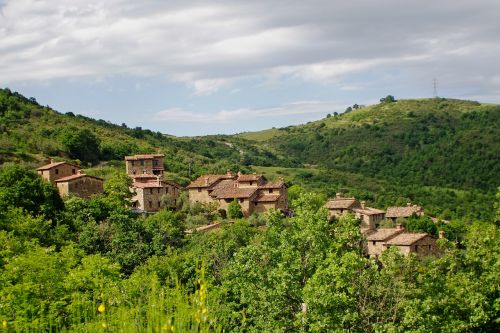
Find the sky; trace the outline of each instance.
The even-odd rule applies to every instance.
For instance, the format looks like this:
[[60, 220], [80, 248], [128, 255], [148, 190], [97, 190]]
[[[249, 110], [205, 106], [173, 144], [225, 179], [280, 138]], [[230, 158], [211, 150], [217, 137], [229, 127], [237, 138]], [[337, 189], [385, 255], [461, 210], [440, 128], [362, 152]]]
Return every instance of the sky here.
[[168, 134], [183, 136], [238, 133], [299, 124], [325, 117], [328, 113], [343, 112], [346, 107], [355, 103], [368, 105], [391, 93], [398, 99], [434, 97], [434, 78], [439, 97], [477, 100], [484, 103], [500, 103], [500, 0], [413, 0], [247, 1], [84, 0], [0, 0], [0, 87], [10, 88], [64, 113], [71, 112], [134, 127], [138, 126]]

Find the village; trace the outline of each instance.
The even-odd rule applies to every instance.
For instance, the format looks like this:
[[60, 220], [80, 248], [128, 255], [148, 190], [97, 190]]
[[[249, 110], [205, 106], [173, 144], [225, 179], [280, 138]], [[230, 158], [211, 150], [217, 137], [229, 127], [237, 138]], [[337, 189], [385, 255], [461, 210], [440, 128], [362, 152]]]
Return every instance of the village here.
[[[254, 214], [261, 214], [272, 210], [281, 211], [286, 217], [294, 214], [289, 208], [287, 188], [283, 178], [269, 182], [264, 175], [235, 173], [228, 171], [224, 174], [204, 174], [193, 181], [185, 188], [164, 177], [164, 154], [144, 154], [125, 157], [126, 173], [131, 180], [131, 208], [138, 213], [151, 214], [166, 208], [175, 209], [179, 197], [183, 191], [187, 191], [190, 204], [201, 203], [215, 203], [222, 218], [226, 218], [228, 206], [236, 200], [244, 217], [249, 217]], [[420, 257], [440, 254], [434, 237], [426, 233], [407, 232], [400, 222], [413, 216], [424, 216], [423, 207], [409, 203], [401, 207], [388, 207], [386, 211], [371, 207], [353, 197], [344, 197], [342, 193], [337, 193], [335, 197], [328, 199], [324, 206], [328, 211], [329, 219], [333, 220], [347, 214], [353, 214], [360, 222], [360, 228], [365, 240], [364, 248], [367, 255], [377, 259], [382, 252], [391, 247], [396, 247], [401, 253], [407, 255], [413, 253]], [[38, 168], [37, 173], [45, 180], [55, 185], [62, 197], [73, 195], [84, 198], [103, 193], [104, 179], [83, 173], [82, 168], [75, 164], [51, 159], [49, 163]], [[218, 228], [221, 223], [213, 223], [196, 228], [201, 232]], [[390, 219], [395, 227], [383, 228], [380, 223]], [[439, 238], [444, 238], [444, 231], [439, 231]]]

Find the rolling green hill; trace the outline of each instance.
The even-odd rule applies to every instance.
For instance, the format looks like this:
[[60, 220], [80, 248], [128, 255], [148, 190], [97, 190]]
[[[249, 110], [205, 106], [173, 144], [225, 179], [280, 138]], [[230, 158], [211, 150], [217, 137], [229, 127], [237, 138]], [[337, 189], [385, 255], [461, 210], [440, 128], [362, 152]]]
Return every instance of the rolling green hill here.
[[476, 102], [446, 99], [404, 100], [370, 106], [302, 125], [256, 132], [248, 132], [233, 136], [220, 135], [188, 138], [179, 138], [137, 127], [130, 128], [70, 113], [64, 114], [38, 104], [35, 99], [4, 89], [0, 93], [0, 164], [7, 162], [20, 162], [34, 168], [49, 157], [74, 160], [87, 166], [86, 172], [105, 177], [124, 167], [123, 156], [136, 153], [165, 152], [165, 165], [168, 176], [184, 185], [199, 175], [208, 172], [224, 172], [228, 169], [262, 172], [271, 177], [284, 176], [289, 185], [297, 184], [305, 188], [331, 196], [339, 190], [349, 195], [355, 195], [371, 204], [381, 208], [410, 201], [424, 205], [429, 213], [445, 218], [478, 218], [491, 219], [492, 206], [496, 189], [500, 184], [500, 105], [482, 105]]

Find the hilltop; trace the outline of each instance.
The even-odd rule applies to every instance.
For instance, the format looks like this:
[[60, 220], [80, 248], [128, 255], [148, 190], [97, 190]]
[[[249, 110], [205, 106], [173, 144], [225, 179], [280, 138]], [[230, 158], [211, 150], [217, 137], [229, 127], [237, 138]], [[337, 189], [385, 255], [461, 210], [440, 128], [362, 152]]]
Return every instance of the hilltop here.
[[494, 191], [498, 183], [500, 172], [500, 105], [482, 105], [477, 102], [438, 98], [433, 99], [403, 100], [391, 103], [381, 103], [299, 126], [292, 126], [259, 132], [241, 133], [238, 137], [247, 139], [262, 147], [281, 152], [294, 161], [342, 171], [356, 173], [404, 184], [414, 184]]

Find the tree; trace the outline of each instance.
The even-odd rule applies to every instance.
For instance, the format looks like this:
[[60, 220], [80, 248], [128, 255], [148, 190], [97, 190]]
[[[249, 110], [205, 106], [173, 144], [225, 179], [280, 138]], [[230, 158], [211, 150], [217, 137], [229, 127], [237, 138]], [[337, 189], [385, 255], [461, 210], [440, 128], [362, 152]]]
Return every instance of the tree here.
[[42, 215], [49, 219], [53, 219], [57, 213], [64, 209], [64, 205], [55, 186], [45, 181], [34, 172], [24, 167], [17, 165], [9, 165], [0, 169], [0, 214], [6, 211], [10, 207], [16, 207], [21, 208], [35, 216]]
[[133, 194], [130, 189], [131, 189], [132, 181], [130, 177], [122, 172], [115, 172], [113, 176], [104, 183], [104, 192], [106, 196], [106, 201], [110, 204], [115, 207], [122, 207], [120, 208], [130, 207], [131, 203], [130, 199], [132, 198]]
[[95, 163], [99, 161], [100, 149], [100, 139], [95, 135], [88, 129], [69, 128], [64, 130], [61, 134], [61, 141], [70, 157], [86, 162]]
[[242, 212], [241, 207], [237, 199], [234, 199], [228, 206], [227, 210], [227, 214], [228, 218], [235, 219], [244, 217]]
[[380, 102], [383, 103], [391, 103], [396, 102], [396, 99], [391, 95], [387, 95], [387, 96], [380, 99]]

